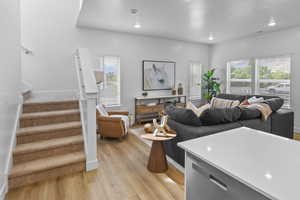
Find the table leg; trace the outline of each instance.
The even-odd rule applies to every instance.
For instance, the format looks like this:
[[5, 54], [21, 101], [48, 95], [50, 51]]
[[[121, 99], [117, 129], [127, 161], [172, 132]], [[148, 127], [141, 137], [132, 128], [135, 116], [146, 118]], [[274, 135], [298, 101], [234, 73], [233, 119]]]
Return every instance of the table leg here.
[[167, 171], [168, 167], [164, 147], [162, 141], [153, 141], [151, 149], [151, 151], [148, 163], [148, 170], [152, 172], [158, 173], [162, 173]]

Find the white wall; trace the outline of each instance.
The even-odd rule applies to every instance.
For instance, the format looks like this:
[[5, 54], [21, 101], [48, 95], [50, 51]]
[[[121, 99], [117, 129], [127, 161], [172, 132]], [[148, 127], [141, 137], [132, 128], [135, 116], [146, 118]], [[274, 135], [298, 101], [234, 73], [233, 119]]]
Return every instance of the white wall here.
[[0, 25], [1, 29], [0, 36], [0, 200], [3, 191], [2, 190], [6, 180], [5, 172], [8, 160], [9, 149], [13, 131], [15, 122], [17, 109], [18, 105], [18, 90], [20, 82], [20, 50], [19, 46], [20, 40], [20, 31], [19, 8], [19, 0], [0, 0]]
[[210, 64], [218, 69], [218, 73], [222, 79], [223, 86], [225, 85], [226, 75], [226, 62], [232, 60], [247, 58], [260, 57], [265, 57], [283, 55], [292, 55], [292, 64], [291, 69], [292, 73], [291, 80], [291, 100], [293, 109], [295, 112], [295, 123], [296, 131], [300, 133], [300, 94], [297, 87], [300, 85], [300, 67], [297, 65], [300, 65], [300, 27], [297, 28], [264, 34], [259, 36], [243, 39], [238, 40], [230, 41], [213, 46], [211, 50], [211, 59]]
[[30, 0], [26, 0], [21, 2], [22, 16], [22, 43], [27, 47], [34, 51], [34, 56], [27, 55], [23, 56], [23, 72], [25, 80], [32, 84], [34, 92], [51, 91], [65, 91], [64, 94], [71, 93], [76, 87], [76, 77], [71, 54], [77, 47], [84, 47], [89, 48], [95, 55], [116, 55], [121, 57], [121, 71], [122, 91], [121, 98], [122, 104], [129, 105], [132, 111], [133, 107], [133, 97], [142, 94], [142, 60], [146, 59], [157, 60], [170, 60], [176, 62], [176, 81], [183, 81], [187, 86], [188, 66], [189, 61], [199, 61], [206, 67], [208, 63], [208, 46], [206, 45], [188, 43], [177, 41], [119, 33], [102, 31], [98, 31], [87, 29], [79, 29], [75, 27], [76, 19], [79, 8], [79, 1], [69, 0], [62, 1], [56, 0], [46, 0], [42, 1]]

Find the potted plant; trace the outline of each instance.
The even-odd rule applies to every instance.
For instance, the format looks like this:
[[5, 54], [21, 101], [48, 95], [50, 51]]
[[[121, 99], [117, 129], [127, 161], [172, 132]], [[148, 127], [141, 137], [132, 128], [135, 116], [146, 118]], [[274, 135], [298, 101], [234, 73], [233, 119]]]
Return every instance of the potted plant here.
[[202, 79], [204, 83], [204, 87], [203, 88], [205, 92], [204, 93], [203, 97], [209, 102], [210, 102], [210, 100], [220, 92], [220, 83], [218, 82], [218, 78], [215, 78], [214, 76], [215, 70], [214, 68], [210, 70], [203, 74]]

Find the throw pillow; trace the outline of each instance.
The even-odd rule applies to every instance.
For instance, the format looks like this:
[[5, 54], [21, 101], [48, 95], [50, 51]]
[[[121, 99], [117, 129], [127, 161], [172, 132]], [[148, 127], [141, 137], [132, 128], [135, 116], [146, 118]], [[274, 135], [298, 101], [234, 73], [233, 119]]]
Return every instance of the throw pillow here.
[[204, 111], [200, 117], [201, 120], [204, 125], [212, 125], [224, 123], [228, 123], [235, 122], [239, 120], [241, 115], [241, 109], [237, 106], [233, 108], [211, 108]]
[[268, 104], [273, 112], [275, 112], [281, 108], [284, 103], [284, 100], [281, 98], [270, 98], [272, 99], [267, 99], [262, 102], [263, 103]]
[[233, 108], [240, 105], [240, 101], [238, 100], [232, 100], [224, 99], [213, 97], [211, 101], [211, 103], [210, 103], [212, 108]]
[[262, 97], [256, 98], [258, 97], [254, 96], [248, 99], [249, 104], [260, 103], [264, 101], [264, 98]]
[[243, 106], [251, 105], [250, 104], [248, 100], [248, 99], [244, 100], [240, 105], [240, 107]]
[[109, 116], [108, 112], [107, 112], [102, 104], [98, 105], [96, 106], [98, 107], [96, 107], [101, 116], [108, 117]]
[[201, 121], [193, 111], [189, 109], [183, 108], [178, 108], [172, 105], [169, 105], [165, 110], [170, 119], [171, 119], [177, 122], [187, 125], [197, 126], [201, 126], [202, 125]]
[[191, 110], [198, 116], [196, 117], [200, 117], [203, 111], [209, 108], [210, 108], [210, 104], [206, 104], [198, 108], [191, 102], [187, 102], [186, 108]]

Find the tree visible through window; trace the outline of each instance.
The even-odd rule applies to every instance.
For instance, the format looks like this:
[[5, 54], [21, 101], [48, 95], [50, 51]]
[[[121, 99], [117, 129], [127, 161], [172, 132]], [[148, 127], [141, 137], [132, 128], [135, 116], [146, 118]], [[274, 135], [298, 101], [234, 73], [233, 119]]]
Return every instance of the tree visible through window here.
[[229, 92], [237, 94], [250, 94], [251, 92], [251, 77], [252, 71], [251, 73], [252, 68], [250, 62], [250, 60], [238, 60], [240, 61], [236, 61], [228, 62], [228, 71], [230, 78], [228, 81], [227, 89], [231, 90], [227, 92]]
[[281, 57], [269, 58], [257, 59], [256, 62], [256, 67], [258, 71], [259, 75], [257, 87], [258, 87], [257, 90], [259, 94], [268, 95], [274, 95], [279, 96], [285, 100], [285, 105], [290, 105], [290, 70], [291, 58], [288, 56], [285, 56]]
[[285, 100], [285, 105], [288, 106], [290, 105], [290, 76], [291, 56], [280, 56], [278, 57], [264, 58], [233, 61], [227, 63], [227, 92], [237, 94], [255, 94], [275, 96], [279, 96]]

